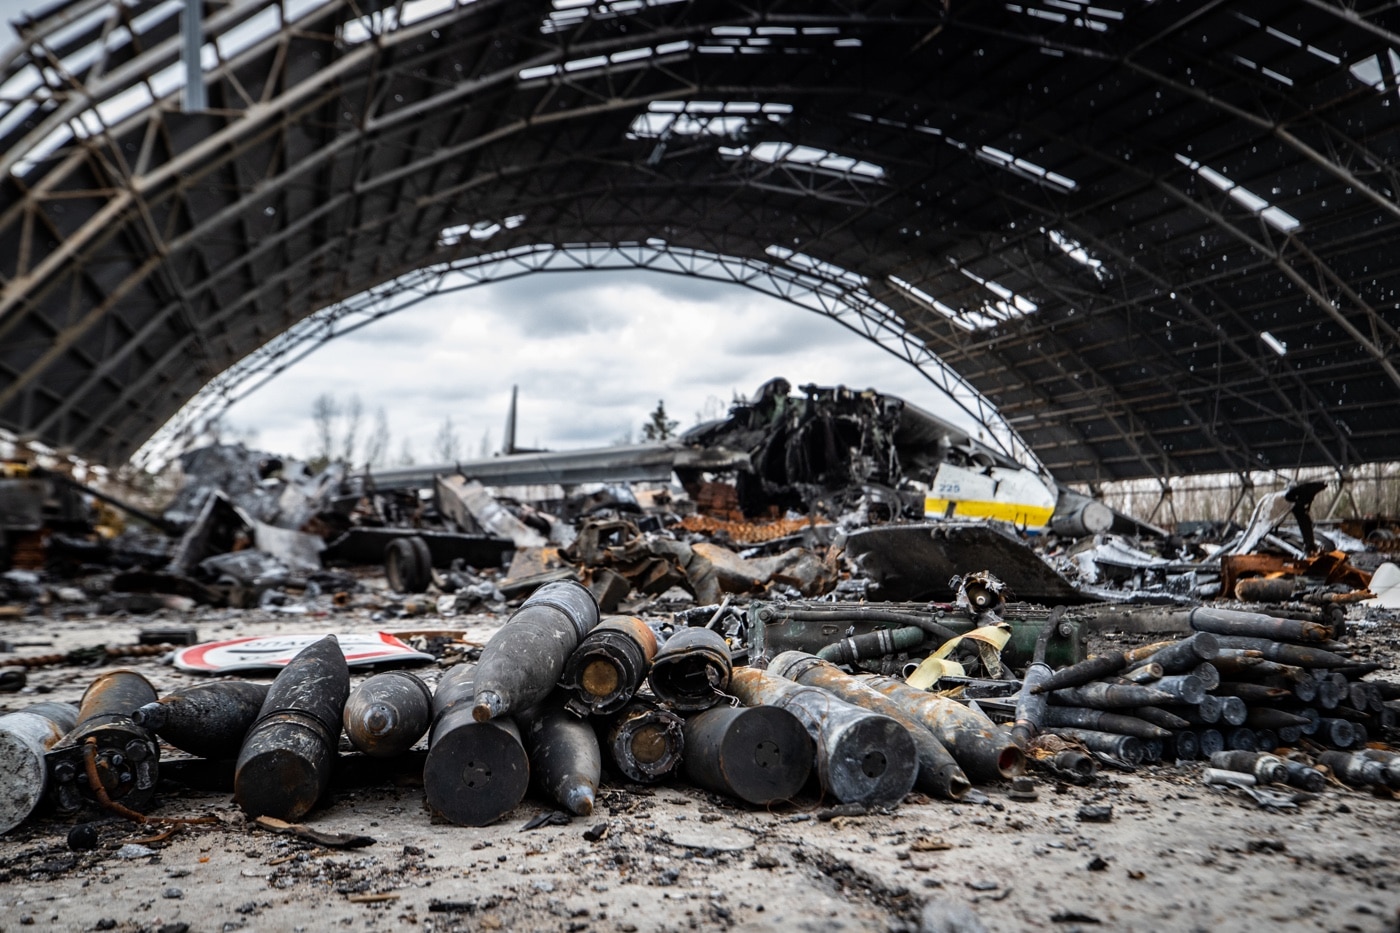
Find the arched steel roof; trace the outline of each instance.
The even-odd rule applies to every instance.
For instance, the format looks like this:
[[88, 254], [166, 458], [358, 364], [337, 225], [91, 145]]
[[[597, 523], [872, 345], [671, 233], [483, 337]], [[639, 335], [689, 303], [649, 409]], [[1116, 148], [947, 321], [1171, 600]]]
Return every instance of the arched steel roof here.
[[919, 344], [993, 404], [1056, 477], [1076, 481], [1400, 459], [1391, 408], [1400, 396], [1396, 364], [1400, 145], [1400, 12], [1364, 12], [1329, 1], [1203, 3], [1037, 0], [1029, 3], [416, 0], [376, 8], [346, 0], [243, 0], [205, 4], [203, 63], [208, 109], [182, 110], [178, 0], [73, 0], [19, 26], [22, 39], [0, 74], [0, 426], [107, 462], [123, 460], [208, 382], [314, 313], [416, 272], [520, 251], [647, 247], [791, 270], [879, 305]]

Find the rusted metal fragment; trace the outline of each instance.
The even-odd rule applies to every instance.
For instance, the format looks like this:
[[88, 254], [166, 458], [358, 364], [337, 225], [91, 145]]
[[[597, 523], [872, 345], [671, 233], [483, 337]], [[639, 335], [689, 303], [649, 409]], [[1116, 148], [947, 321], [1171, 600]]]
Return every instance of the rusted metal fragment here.
[[728, 646], [722, 636], [707, 628], [693, 626], [679, 630], [668, 639], [655, 656], [648, 679], [652, 692], [660, 699], [679, 711], [690, 712], [702, 710], [714, 705], [721, 700], [731, 681], [732, 665]]
[[156, 700], [156, 691], [142, 675], [130, 670], [118, 670], [102, 674], [89, 685], [82, 698], [76, 727], [49, 751], [46, 757], [56, 806], [60, 813], [73, 813], [82, 808], [83, 801], [98, 802], [101, 798], [87, 776], [86, 759], [89, 747], [95, 754], [96, 771], [106, 797], [129, 808], [141, 808], [153, 795], [158, 777], [159, 746], [148, 731], [137, 725], [130, 716], [138, 707]]

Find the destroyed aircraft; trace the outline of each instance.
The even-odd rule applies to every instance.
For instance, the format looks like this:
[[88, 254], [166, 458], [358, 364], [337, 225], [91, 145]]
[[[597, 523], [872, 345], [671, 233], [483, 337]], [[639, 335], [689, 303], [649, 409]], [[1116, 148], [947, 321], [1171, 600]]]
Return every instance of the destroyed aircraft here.
[[[834, 519], [860, 508], [868, 519], [999, 519], [1029, 531], [1051, 530], [1074, 536], [1106, 531], [1115, 526], [1137, 533], [1141, 526], [1094, 499], [1064, 488], [974, 438], [960, 428], [900, 398], [870, 390], [803, 385], [794, 396], [789, 381], [777, 377], [760, 386], [753, 400], [735, 403], [727, 418], [695, 426], [674, 441], [571, 451], [508, 452], [494, 458], [375, 471], [348, 480], [367, 492], [431, 487], [437, 475], [456, 474], [496, 487], [628, 482], [669, 482], [674, 473], [693, 500], [703, 500], [709, 478], [733, 477], [736, 510], [748, 519], [779, 518], [788, 511]], [[514, 437], [514, 423], [507, 423], [506, 437]]]

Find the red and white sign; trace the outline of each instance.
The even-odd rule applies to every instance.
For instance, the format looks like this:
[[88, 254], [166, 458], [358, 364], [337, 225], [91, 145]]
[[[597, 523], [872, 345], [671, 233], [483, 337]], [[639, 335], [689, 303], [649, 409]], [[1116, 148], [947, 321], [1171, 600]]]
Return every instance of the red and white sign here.
[[[325, 633], [317, 634], [287, 634], [249, 637], [206, 643], [181, 649], [176, 652], [173, 664], [180, 670], [199, 673], [226, 673], [257, 670], [275, 670], [285, 666], [305, 647], [325, 637]], [[435, 660], [432, 655], [417, 651], [393, 635], [383, 632], [335, 634], [349, 666], [370, 666], [383, 663], [416, 661], [429, 662]]]

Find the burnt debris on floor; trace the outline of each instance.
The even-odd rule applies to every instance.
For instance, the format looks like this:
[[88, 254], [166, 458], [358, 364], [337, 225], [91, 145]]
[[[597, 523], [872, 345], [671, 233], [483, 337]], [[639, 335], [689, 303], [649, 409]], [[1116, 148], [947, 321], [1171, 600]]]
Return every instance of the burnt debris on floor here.
[[[243, 816], [215, 819], [221, 830], [278, 832], [328, 847], [372, 846], [369, 836], [339, 837], [314, 825], [342, 787], [418, 787], [425, 812], [437, 823], [515, 832], [517, 810], [545, 808], [529, 822], [586, 820], [619, 789], [669, 786], [796, 817], [820, 805], [822, 821], [895, 813], [911, 799], [967, 805], [1038, 800], [1041, 787], [1102, 786], [1107, 774], [1166, 775], [1266, 811], [1297, 810], [1326, 795], [1396, 796], [1400, 771], [1400, 686], [1393, 679], [1396, 576], [1386, 527], [1324, 526], [1310, 515], [1315, 483], [1263, 498], [1247, 525], [1157, 529], [1027, 475], [888, 396], [773, 383], [724, 421], [693, 432], [683, 443], [589, 457], [516, 454], [476, 471], [467, 463], [381, 475], [320, 471], [230, 445], [187, 454], [184, 487], [161, 515], [41, 471], [16, 467], [0, 485], [0, 691], [0, 830], [41, 838], [115, 819], [149, 827], [145, 848], [210, 818], [162, 815], [181, 796], [230, 792]], [[83, 680], [86, 666], [102, 667], [76, 705], [45, 700], [47, 671]], [[91, 620], [82, 646], [59, 645], [45, 635], [52, 620]], [[106, 637], [115, 619], [142, 626], [135, 642]], [[1112, 820], [1112, 808], [1085, 807], [1079, 821]], [[214, 619], [231, 637], [204, 640]]]

